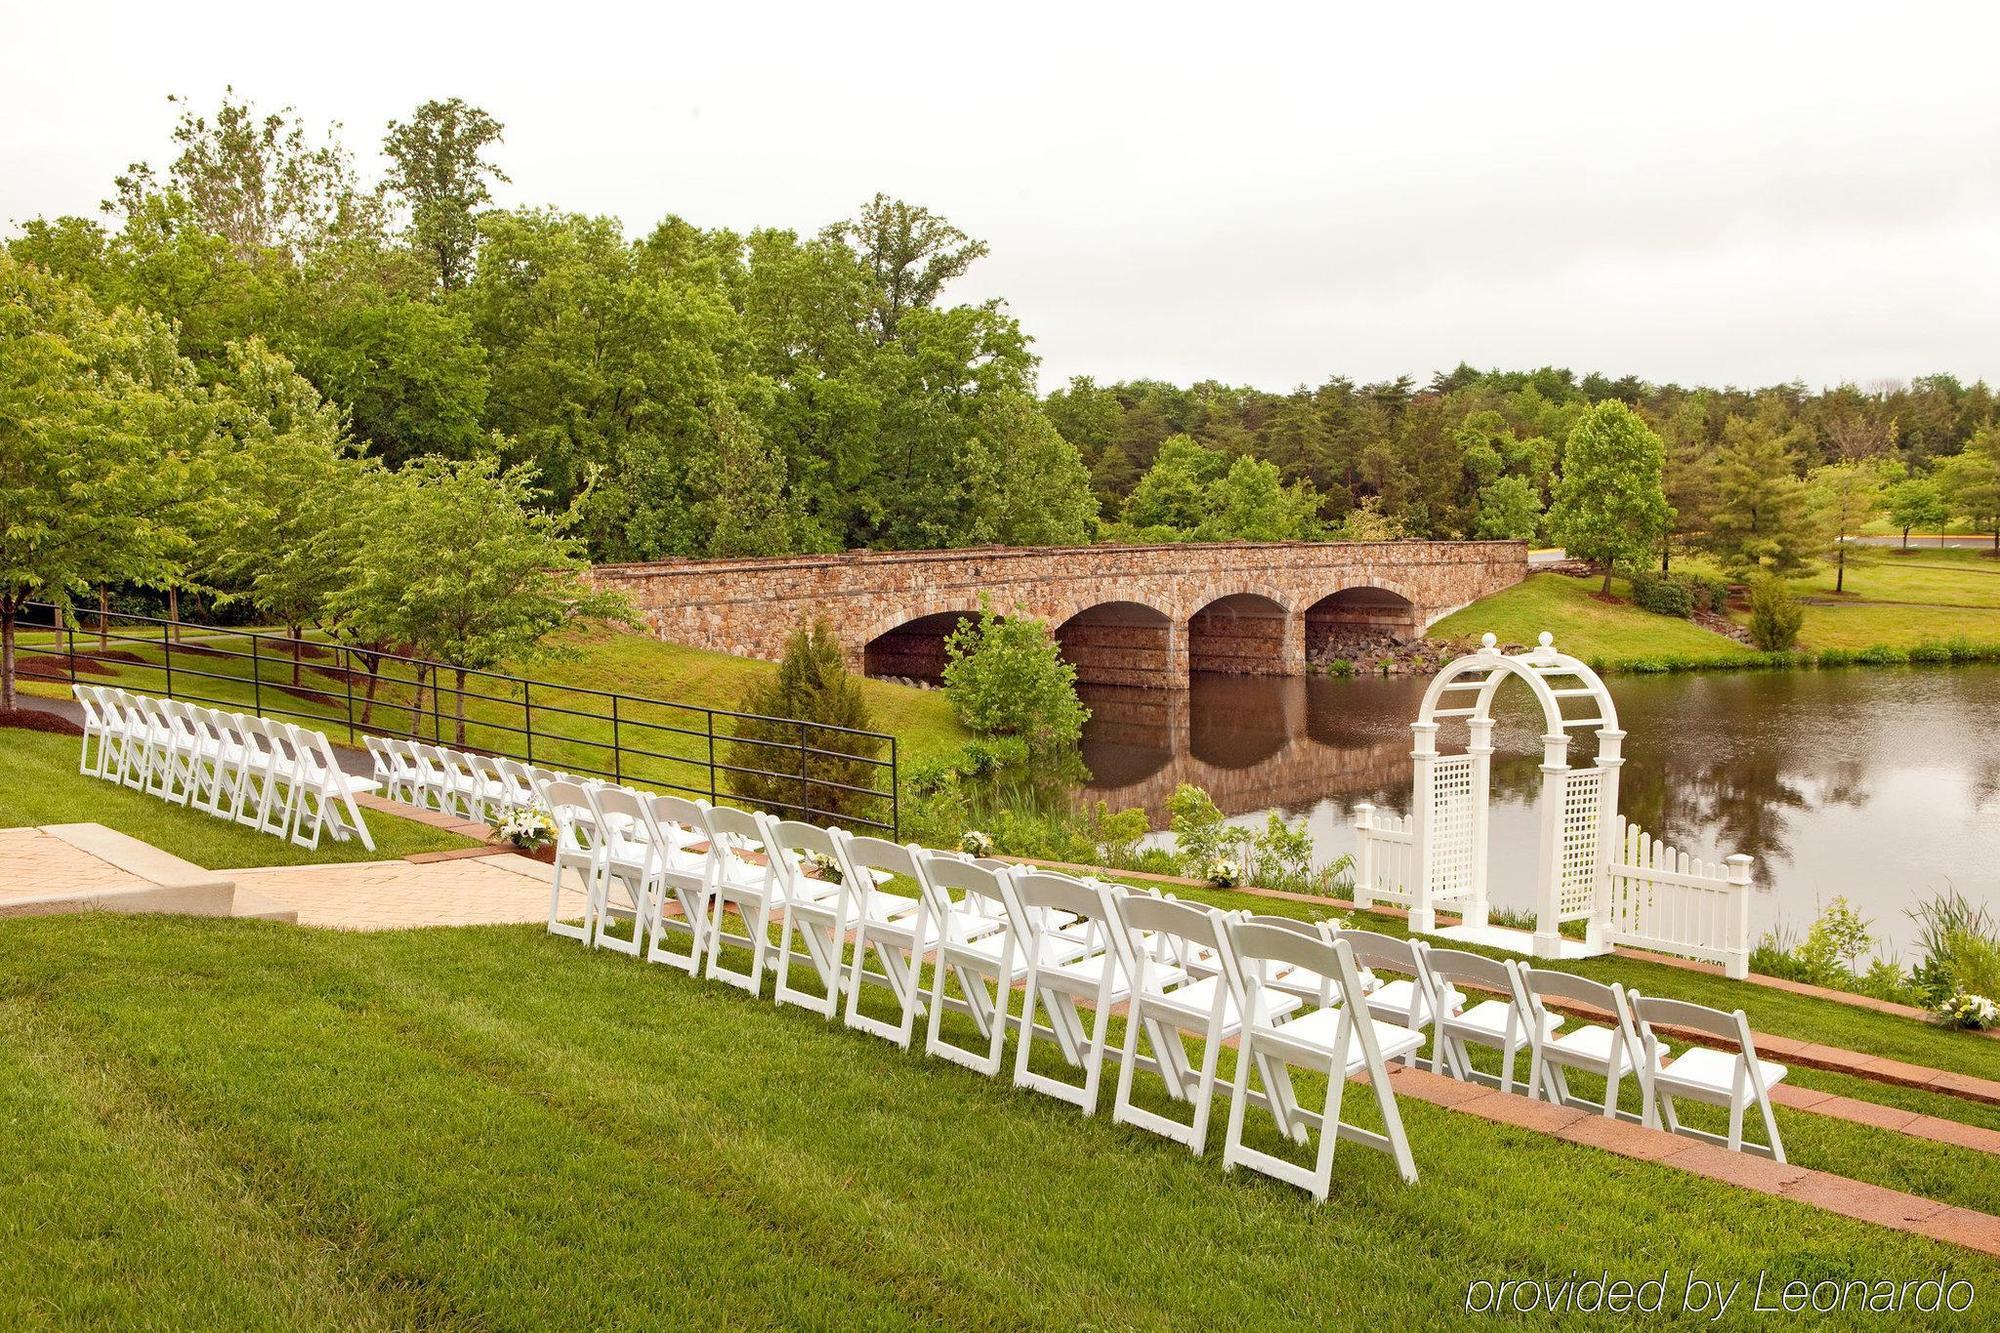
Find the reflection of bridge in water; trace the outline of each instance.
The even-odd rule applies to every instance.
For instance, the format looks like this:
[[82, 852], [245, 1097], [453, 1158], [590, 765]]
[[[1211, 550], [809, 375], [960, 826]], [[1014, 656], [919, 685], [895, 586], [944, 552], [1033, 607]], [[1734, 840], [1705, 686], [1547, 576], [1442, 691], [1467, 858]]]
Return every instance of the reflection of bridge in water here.
[[1276, 807], [1302, 811], [1325, 798], [1381, 800], [1400, 808], [1407, 800], [1411, 769], [1408, 725], [1424, 682], [1409, 679], [1345, 682], [1339, 691], [1313, 690], [1306, 680], [1200, 675], [1186, 692], [1108, 687], [1088, 688], [1083, 697], [1094, 713], [1084, 742], [1084, 757], [1094, 776], [1084, 794], [1117, 808], [1141, 807], [1158, 827], [1166, 822], [1166, 802], [1178, 785], [1189, 782], [1206, 790], [1225, 814], [1236, 815]]

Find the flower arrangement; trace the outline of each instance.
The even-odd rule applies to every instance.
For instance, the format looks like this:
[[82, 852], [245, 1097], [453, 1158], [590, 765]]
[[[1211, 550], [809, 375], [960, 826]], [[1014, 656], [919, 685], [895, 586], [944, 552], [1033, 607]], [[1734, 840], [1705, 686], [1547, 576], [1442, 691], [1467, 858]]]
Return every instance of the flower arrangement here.
[[1203, 878], [1210, 887], [1225, 889], [1237, 887], [1241, 881], [1241, 869], [1235, 860], [1224, 857], [1215, 857], [1206, 863], [1203, 870]]
[[1957, 991], [1939, 1005], [1936, 1012], [1937, 1020], [1941, 1025], [1956, 1028], [1976, 1030], [1992, 1027], [2000, 1018], [2000, 1006], [1987, 997], [1964, 991]]
[[553, 844], [556, 836], [556, 825], [550, 813], [538, 805], [512, 810], [497, 827], [495, 833], [500, 840], [517, 849], [527, 852], [539, 851]]
[[978, 830], [968, 830], [960, 837], [959, 848], [963, 854], [974, 857], [987, 857], [992, 855], [995, 849], [995, 841], [989, 834]]
[[805, 853], [802, 859], [802, 864], [809, 876], [825, 881], [837, 884], [842, 882], [843, 875], [837, 859], [829, 854], [817, 852]]

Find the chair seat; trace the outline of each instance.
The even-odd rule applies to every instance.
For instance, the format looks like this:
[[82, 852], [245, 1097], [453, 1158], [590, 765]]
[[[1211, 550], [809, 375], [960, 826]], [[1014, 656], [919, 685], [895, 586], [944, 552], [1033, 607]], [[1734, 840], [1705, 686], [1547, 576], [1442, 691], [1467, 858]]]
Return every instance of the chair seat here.
[[1622, 1043], [1617, 1030], [1597, 1025], [1586, 1025], [1572, 1031], [1560, 1033], [1546, 1040], [1544, 1049], [1547, 1053], [1586, 1061], [1601, 1065], [1609, 1063], [1615, 1047]]
[[[1149, 999], [1154, 1002], [1164, 1001], [1193, 1015], [1207, 1016], [1212, 1013], [1218, 988], [1225, 986], [1220, 976], [1208, 976], [1188, 983], [1170, 991], [1155, 990], [1149, 987]], [[1304, 1001], [1300, 996], [1267, 987], [1263, 990], [1264, 1020], [1270, 1022], [1289, 1016], [1302, 1007]], [[1233, 1030], [1240, 1026], [1241, 1016], [1234, 994], [1224, 989], [1224, 1030]]]
[[[1510, 1016], [1516, 1013], [1511, 1001], [1490, 998], [1448, 1018], [1449, 1025], [1455, 1032], [1465, 1035], [1481, 1035], [1490, 1037], [1495, 1044], [1504, 1041]], [[1515, 1030], [1517, 1040], [1526, 1040], [1527, 1026], [1516, 1017]], [[1546, 1035], [1553, 1033], [1559, 1021], [1554, 1015], [1546, 1015]]]
[[[1367, 993], [1367, 1004], [1371, 1011], [1380, 1017], [1393, 1019], [1400, 1023], [1407, 1018], [1420, 1026], [1429, 1023], [1431, 1016], [1429, 1001], [1417, 988], [1413, 980], [1405, 978], [1384, 983]], [[1447, 998], [1447, 1003], [1462, 1003], [1465, 997], [1454, 989]]]
[[[1283, 1039], [1314, 1048], [1330, 1056], [1335, 1054], [1335, 1042], [1342, 1011], [1336, 1007], [1315, 1009], [1274, 1028], [1275, 1033]], [[1422, 1034], [1405, 1026], [1370, 1018], [1382, 1059], [1387, 1062], [1417, 1050], [1424, 1043]], [[1344, 1059], [1345, 1071], [1351, 1073], [1365, 1065], [1359, 1032], [1350, 1032]]]
[[[1705, 1090], [1726, 1101], [1733, 1093], [1740, 1055], [1705, 1047], [1691, 1047], [1678, 1056], [1658, 1062], [1660, 1078], [1670, 1089], [1676, 1086]], [[1767, 1087], [1780, 1083], [1788, 1074], [1788, 1066], [1760, 1059], [1758, 1063]]]

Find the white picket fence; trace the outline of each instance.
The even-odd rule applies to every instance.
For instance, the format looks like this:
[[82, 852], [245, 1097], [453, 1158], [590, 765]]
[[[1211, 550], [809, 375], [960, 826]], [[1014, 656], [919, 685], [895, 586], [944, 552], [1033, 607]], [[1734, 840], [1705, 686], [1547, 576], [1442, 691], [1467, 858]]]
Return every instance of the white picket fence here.
[[[1668, 845], [1619, 817], [1616, 823], [1616, 843], [1593, 915], [1603, 923], [1603, 941], [1722, 964], [1728, 977], [1741, 979], [1749, 974], [1751, 857], [1738, 853], [1711, 864]], [[1411, 907], [1416, 883], [1416, 857], [1410, 819], [1365, 803], [1354, 807], [1356, 905], [1364, 908], [1379, 903]]]
[[1617, 841], [1608, 869], [1606, 931], [1608, 941], [1722, 964], [1731, 979], [1747, 977], [1750, 946], [1750, 857], [1741, 853], [1725, 857], [1721, 863], [1705, 863], [1656, 839], [1620, 816], [1616, 826]]
[[1354, 808], [1353, 818], [1357, 837], [1354, 872], [1356, 906], [1365, 908], [1379, 901], [1408, 908], [1414, 902], [1416, 879], [1416, 859], [1411, 819], [1363, 802]]

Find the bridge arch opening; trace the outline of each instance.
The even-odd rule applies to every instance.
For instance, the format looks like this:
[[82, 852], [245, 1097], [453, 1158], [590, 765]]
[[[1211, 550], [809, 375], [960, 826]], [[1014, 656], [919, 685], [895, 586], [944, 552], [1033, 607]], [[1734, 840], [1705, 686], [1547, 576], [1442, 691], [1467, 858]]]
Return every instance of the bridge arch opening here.
[[863, 649], [863, 671], [866, 676], [911, 680], [941, 685], [948, 658], [944, 644], [961, 620], [978, 618], [976, 608], [925, 615], [900, 624], [871, 639]]
[[1120, 600], [1096, 604], [1077, 612], [1055, 628], [1054, 634], [1063, 658], [1076, 668], [1078, 684], [1099, 686], [1179, 687], [1182, 683], [1174, 652], [1172, 620], [1166, 613], [1140, 603]]
[[1386, 588], [1368, 585], [1343, 589], [1312, 604], [1305, 612], [1305, 650], [1308, 663], [1317, 663], [1339, 658], [1358, 659], [1375, 650], [1386, 650], [1421, 635], [1422, 627], [1416, 606], [1405, 596]]
[[1190, 618], [1188, 628], [1188, 668], [1191, 673], [1254, 674], [1287, 674], [1300, 666], [1288, 649], [1291, 618], [1286, 608], [1274, 600], [1256, 593], [1240, 593], [1217, 598], [1196, 611]]

